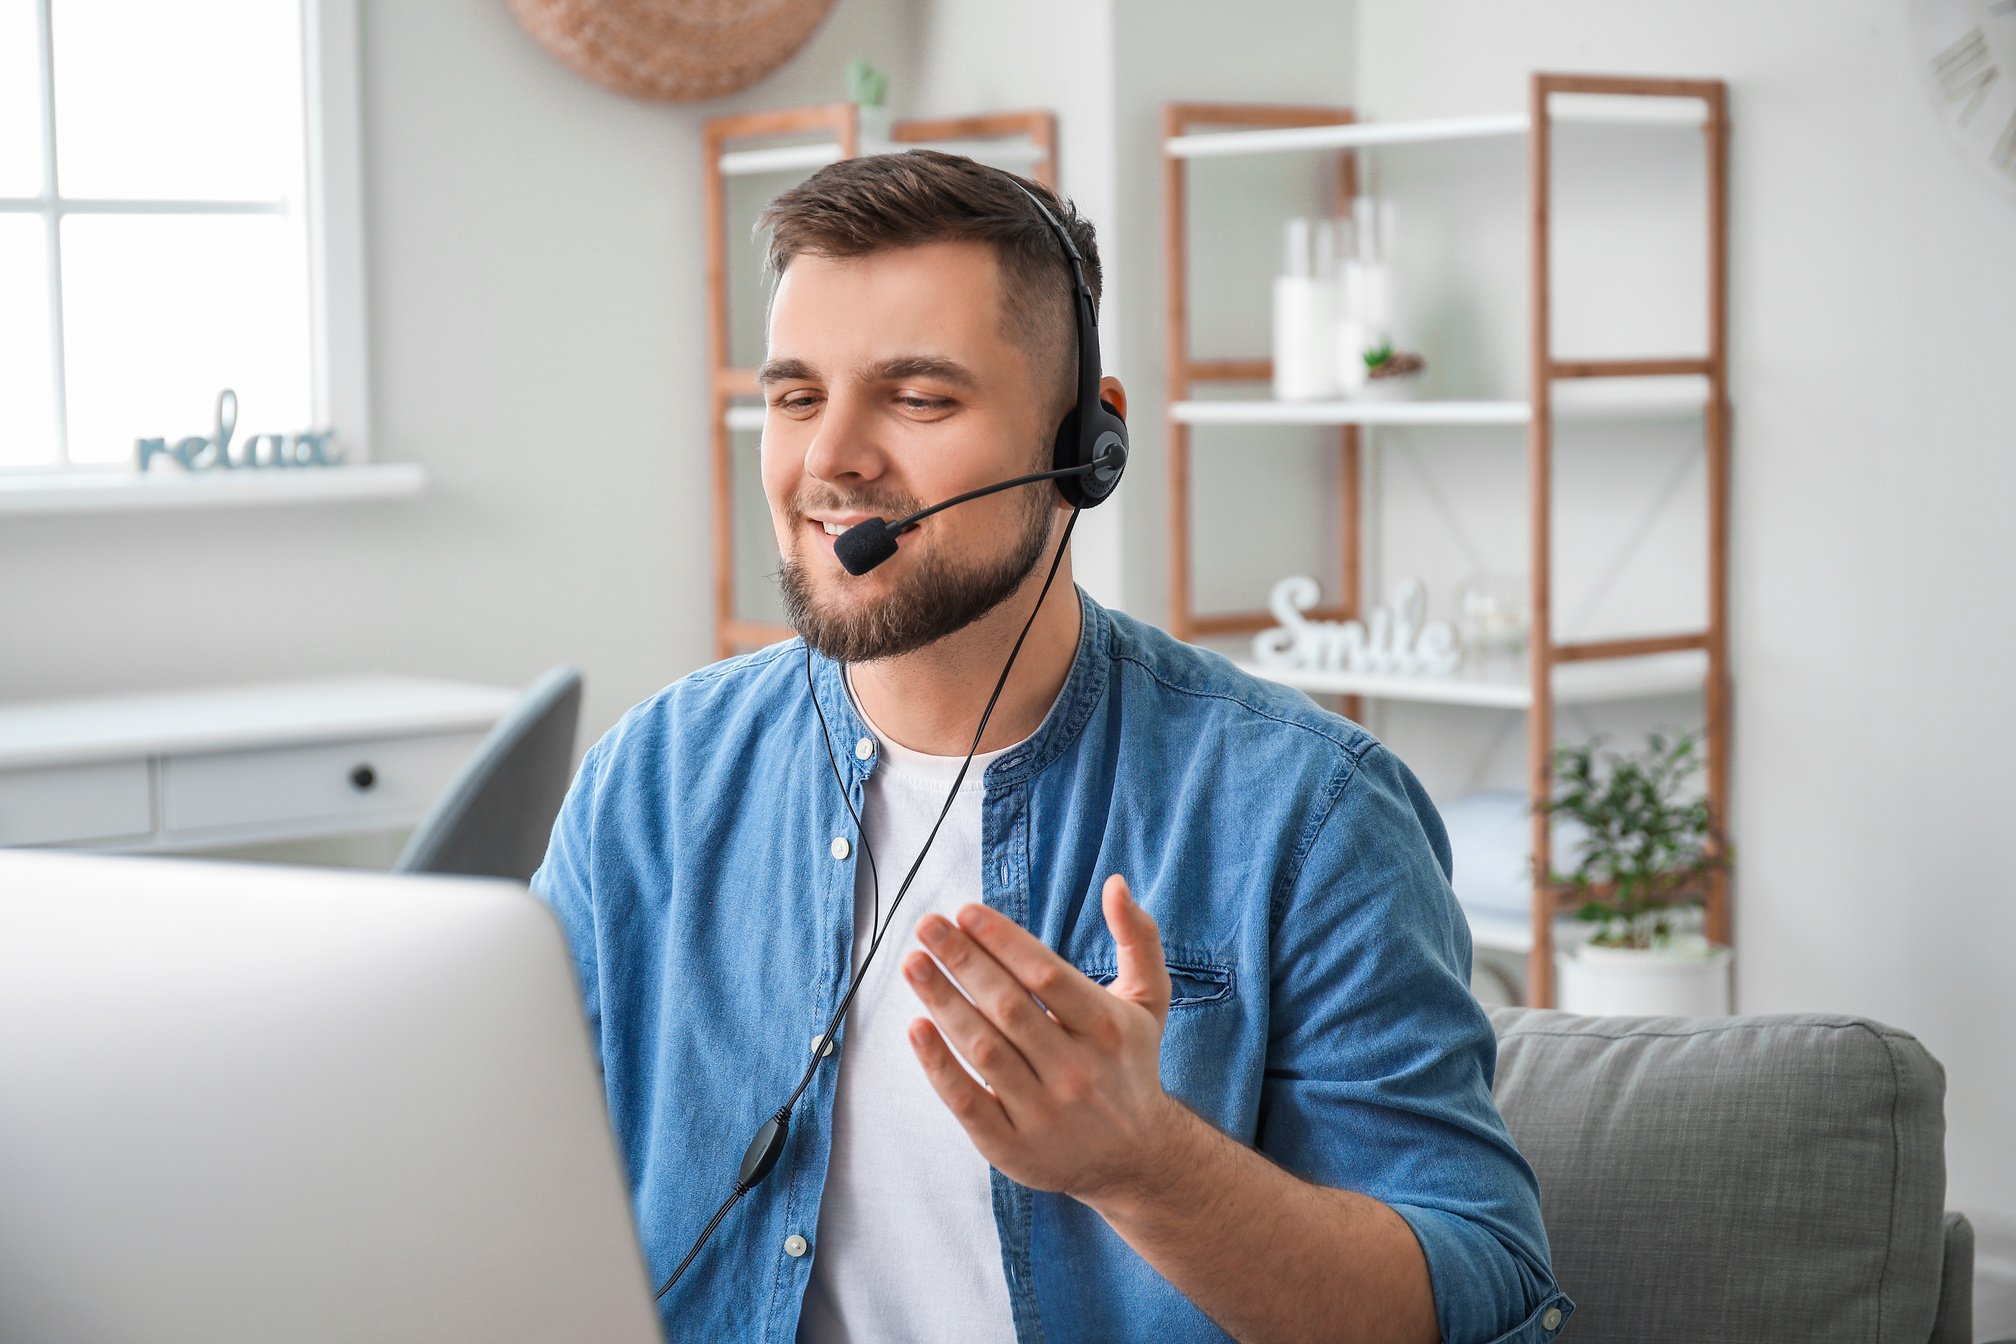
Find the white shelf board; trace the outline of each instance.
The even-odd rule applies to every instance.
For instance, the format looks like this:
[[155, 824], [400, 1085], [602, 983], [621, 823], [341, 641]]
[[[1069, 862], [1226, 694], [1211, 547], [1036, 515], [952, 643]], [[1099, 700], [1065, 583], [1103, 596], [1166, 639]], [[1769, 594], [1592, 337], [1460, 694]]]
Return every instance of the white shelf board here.
[[1297, 402], [1230, 398], [1221, 400], [1188, 400], [1172, 404], [1170, 414], [1179, 423], [1198, 425], [1483, 424], [1518, 425], [1530, 421], [1530, 408], [1526, 402], [1473, 400], [1463, 401], [1356, 401], [1334, 400]]
[[[1176, 422], [1197, 425], [1339, 425], [1343, 424], [1450, 425], [1525, 425], [1531, 421], [1531, 405], [1525, 400], [1333, 400], [1288, 402], [1246, 397], [1174, 402], [1169, 411]], [[1708, 383], [1702, 375], [1559, 380], [1556, 385], [1553, 411], [1558, 421], [1660, 419], [1699, 415], [1707, 401]]]
[[1520, 953], [1530, 952], [1533, 944], [1531, 921], [1490, 912], [1477, 911], [1464, 907], [1464, 913], [1471, 932], [1473, 947]]
[[[818, 141], [805, 144], [727, 151], [720, 156], [719, 170], [725, 177], [817, 168], [840, 160], [840, 147], [836, 141]], [[861, 154], [899, 153], [915, 148], [929, 148], [998, 165], [1032, 165], [1045, 156], [1042, 147], [1027, 139], [988, 139], [902, 143], [863, 139]]]
[[838, 161], [840, 153], [838, 144], [829, 140], [805, 144], [727, 151], [720, 156], [719, 171], [726, 177], [815, 168]]
[[[1531, 686], [1522, 660], [1496, 660], [1481, 666], [1466, 666], [1445, 677], [1328, 671], [1298, 671], [1262, 667], [1250, 658], [1236, 658], [1232, 661], [1249, 674], [1312, 693], [1354, 695], [1409, 701], [1524, 710], [1532, 705]], [[1557, 705], [1632, 700], [1701, 691], [1708, 671], [1705, 652], [1686, 651], [1635, 657], [1571, 663], [1557, 666], [1553, 680]]]
[[427, 484], [424, 468], [413, 463], [357, 463], [330, 467], [259, 468], [184, 473], [178, 469], [143, 474], [128, 470], [84, 470], [0, 476], [0, 516], [186, 509], [331, 502], [405, 497], [419, 494]]
[[[1196, 133], [1165, 139], [1164, 149], [1174, 157], [1195, 158], [1284, 152], [1355, 149], [1363, 147], [1471, 139], [1526, 136], [1531, 128], [1531, 118], [1523, 111], [1395, 122], [1363, 122], [1335, 125]], [[1697, 98], [1618, 95], [1554, 94], [1549, 109], [1551, 122], [1619, 126], [1698, 127], [1705, 125], [1705, 103]]]
[[766, 417], [766, 408], [760, 405], [731, 405], [724, 416], [725, 424], [732, 431], [759, 432], [763, 429]]

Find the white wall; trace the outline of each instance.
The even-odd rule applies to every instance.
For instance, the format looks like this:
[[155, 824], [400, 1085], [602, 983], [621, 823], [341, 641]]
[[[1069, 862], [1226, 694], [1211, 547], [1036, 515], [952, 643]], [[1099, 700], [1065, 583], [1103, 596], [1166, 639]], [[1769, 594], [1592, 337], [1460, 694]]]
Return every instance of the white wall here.
[[2016, 203], [1990, 189], [1949, 145], [1920, 89], [1905, 5], [1888, 0], [1650, 0], [1628, 6], [1576, 0], [1361, 0], [1358, 80], [1364, 111], [1384, 119], [1521, 108], [1532, 69], [1717, 76], [1732, 82], [1731, 343], [1734, 431], [1732, 652], [1736, 690], [1734, 809], [1738, 994], [1745, 1011], [1838, 1010], [1870, 1015], [1917, 1033], [1947, 1067], [1950, 1202], [2003, 1231], [2016, 1225], [2016, 1082], [2008, 1066], [2016, 993], [2006, 954], [2016, 943], [2016, 882], [2002, 844], [2016, 795], [2008, 669], [2016, 660], [2006, 583], [2016, 568], [2016, 537], [2006, 520], [2016, 496]]

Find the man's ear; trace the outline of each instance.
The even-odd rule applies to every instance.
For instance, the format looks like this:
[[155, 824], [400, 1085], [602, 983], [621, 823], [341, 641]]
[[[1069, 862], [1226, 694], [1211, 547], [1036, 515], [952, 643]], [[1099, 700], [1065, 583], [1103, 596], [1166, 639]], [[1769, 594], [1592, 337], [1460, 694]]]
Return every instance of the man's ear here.
[[1122, 419], [1126, 419], [1127, 402], [1124, 388], [1118, 378], [1106, 376], [1101, 379], [1099, 394], [1101, 400], [1111, 403]]

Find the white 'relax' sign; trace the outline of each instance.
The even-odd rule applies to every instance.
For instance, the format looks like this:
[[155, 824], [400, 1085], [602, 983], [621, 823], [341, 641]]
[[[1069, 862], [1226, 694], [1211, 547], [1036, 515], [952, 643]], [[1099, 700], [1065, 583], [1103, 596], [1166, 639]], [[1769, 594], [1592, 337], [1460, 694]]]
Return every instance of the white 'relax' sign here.
[[1290, 576], [1276, 584], [1269, 599], [1269, 610], [1281, 624], [1254, 636], [1253, 653], [1260, 666], [1277, 670], [1358, 672], [1372, 674], [1443, 676], [1455, 671], [1463, 659], [1452, 627], [1445, 622], [1425, 622], [1425, 589], [1418, 579], [1404, 579], [1395, 590], [1391, 608], [1373, 608], [1366, 621], [1309, 621], [1303, 614], [1317, 604], [1321, 592], [1315, 579], [1305, 576]]
[[172, 446], [162, 437], [136, 439], [135, 444], [138, 471], [147, 472], [156, 456], [168, 456], [188, 471], [219, 469], [249, 469], [338, 466], [345, 461], [345, 453], [328, 451], [334, 430], [298, 433], [290, 437], [282, 434], [254, 434], [243, 440], [235, 457], [231, 450], [237, 417], [236, 391], [226, 388], [219, 394], [212, 437], [186, 436]]

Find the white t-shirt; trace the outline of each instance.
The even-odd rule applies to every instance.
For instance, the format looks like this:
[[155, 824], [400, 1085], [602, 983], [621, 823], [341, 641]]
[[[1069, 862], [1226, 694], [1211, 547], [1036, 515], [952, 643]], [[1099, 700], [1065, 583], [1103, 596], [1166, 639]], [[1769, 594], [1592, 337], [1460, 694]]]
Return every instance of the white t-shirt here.
[[[951, 918], [964, 903], [980, 901], [981, 815], [985, 767], [1012, 746], [977, 754], [908, 894], [890, 916], [896, 892], [929, 836], [964, 758], [926, 755], [895, 744], [862, 713], [882, 755], [864, 787], [862, 825], [880, 877], [881, 917], [889, 924], [842, 1030], [830, 1159], [813, 1246], [813, 1262], [797, 1337], [801, 1344], [897, 1344], [902, 1341], [960, 1340], [962, 1344], [1013, 1344], [1014, 1332], [992, 1203], [988, 1164], [934, 1090], [906, 1037], [909, 1022], [929, 1013], [899, 969], [905, 952], [921, 947], [914, 934], [916, 921], [930, 911]], [[854, 968], [866, 957], [874, 926], [874, 887], [865, 853], [857, 856]]]

